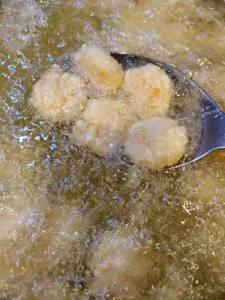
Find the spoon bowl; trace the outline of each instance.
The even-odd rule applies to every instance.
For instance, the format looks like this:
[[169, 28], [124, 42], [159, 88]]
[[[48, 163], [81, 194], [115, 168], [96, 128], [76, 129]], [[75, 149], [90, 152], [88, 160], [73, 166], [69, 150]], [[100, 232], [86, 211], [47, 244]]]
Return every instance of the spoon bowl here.
[[[124, 70], [135, 67], [139, 67], [149, 63], [154, 64], [165, 70], [166, 72], [174, 82], [176, 92], [173, 102], [178, 109], [174, 111], [178, 113], [178, 117], [186, 114], [186, 118], [181, 119], [180, 123], [186, 126], [189, 132], [189, 137], [195, 141], [189, 149], [187, 154], [174, 166], [172, 168], [180, 167], [194, 162], [202, 158], [213, 151], [221, 149], [225, 149], [225, 115], [219, 108], [210, 96], [195, 82], [183, 73], [177, 70], [172, 66], [154, 59], [125, 53], [110, 53], [122, 66]], [[179, 106], [180, 97], [185, 98]], [[197, 126], [194, 130], [190, 130], [194, 127], [194, 122], [196, 122]]]

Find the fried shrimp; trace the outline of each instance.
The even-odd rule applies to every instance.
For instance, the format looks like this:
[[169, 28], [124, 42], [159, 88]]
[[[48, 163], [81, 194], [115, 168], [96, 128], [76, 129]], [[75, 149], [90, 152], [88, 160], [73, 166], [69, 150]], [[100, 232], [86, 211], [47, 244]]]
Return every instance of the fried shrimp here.
[[80, 114], [87, 100], [85, 82], [84, 84], [84, 80], [73, 74], [63, 72], [62, 68], [56, 65], [54, 65], [43, 74], [39, 81], [37, 81], [33, 87], [32, 96], [31, 94], [30, 102], [36, 110], [46, 118], [52, 121], [62, 121], [64, 120], [69, 121], [73, 119]]
[[178, 125], [178, 124], [175, 120], [168, 118], [155, 117], [153, 118], [144, 120], [137, 123], [131, 126], [128, 132], [127, 138], [125, 144], [125, 153], [129, 156], [131, 160], [151, 169], [158, 169], [175, 164], [181, 159], [184, 154], [185, 150], [188, 140], [186, 128]]
[[110, 94], [114, 94], [121, 85], [124, 77], [124, 73], [122, 68], [119, 63], [100, 47], [94, 46], [83, 46], [79, 52], [75, 55], [74, 60], [75, 63], [82, 74], [86, 75], [93, 85], [97, 88], [103, 89], [106, 93]]
[[151, 64], [147, 64], [147, 65], [140, 67], [128, 69], [125, 73], [125, 77], [123, 86], [124, 90], [130, 97], [130, 104], [133, 109], [137, 115], [141, 118], [147, 118], [151, 116], [163, 116], [167, 113], [171, 100], [173, 92], [173, 83], [165, 72], [165, 71], [160, 68], [156, 66]]
[[117, 147], [121, 144], [124, 137], [125, 137], [127, 128], [131, 122], [131, 119], [128, 106], [122, 100], [118, 100], [114, 101], [110, 99], [93, 99], [89, 100], [81, 119], [77, 121], [73, 132], [73, 136], [78, 143], [78, 144], [87, 146], [96, 154], [102, 156], [108, 155], [115, 151]]
[[93, 256], [90, 262], [90, 266], [94, 276], [94, 280], [91, 287], [99, 295], [106, 290], [118, 296], [119, 298], [129, 294], [134, 295], [137, 291], [137, 286], [145, 280], [149, 269], [152, 265], [152, 262], [149, 256], [151, 248], [147, 241], [142, 241], [137, 231], [125, 226], [124, 227], [120, 227], [114, 232], [105, 233], [102, 238], [101, 238], [97, 247], [95, 247]]
[[84, 112], [84, 119], [90, 123], [95, 124], [103, 128], [108, 129], [123, 130], [129, 123], [129, 110], [126, 104], [122, 101], [121, 100], [113, 101], [110, 99], [93, 99], [88, 102], [86, 109]]

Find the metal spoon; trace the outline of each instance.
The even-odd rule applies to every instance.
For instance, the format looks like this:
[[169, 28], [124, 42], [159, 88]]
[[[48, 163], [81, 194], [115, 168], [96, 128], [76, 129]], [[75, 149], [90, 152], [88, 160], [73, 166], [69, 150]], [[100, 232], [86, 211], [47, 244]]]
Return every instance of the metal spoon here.
[[123, 53], [120, 54], [116, 53], [110, 53], [122, 66], [125, 70], [134, 67], [139, 67], [151, 63], [163, 68], [175, 83], [175, 90], [177, 84], [181, 86], [188, 95], [186, 95], [188, 101], [193, 101], [194, 107], [199, 106], [199, 113], [198, 117], [200, 120], [200, 126], [198, 143], [194, 149], [192, 149], [192, 153], [190, 153], [178, 163], [175, 167], [183, 166], [194, 162], [202, 158], [213, 151], [220, 149], [225, 149], [225, 114], [220, 110], [216, 104], [205, 91], [186, 75], [172, 67], [172, 66], [154, 59]]

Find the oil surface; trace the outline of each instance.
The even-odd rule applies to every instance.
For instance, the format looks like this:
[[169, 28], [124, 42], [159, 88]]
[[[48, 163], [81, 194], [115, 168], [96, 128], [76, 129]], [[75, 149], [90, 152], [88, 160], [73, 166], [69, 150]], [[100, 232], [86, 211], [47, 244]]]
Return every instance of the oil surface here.
[[[0, 299], [172, 299], [224, 299], [225, 293], [225, 155], [222, 151], [213, 154], [197, 163], [175, 171], [153, 172], [127, 164], [125, 160], [112, 157], [102, 160], [94, 156], [85, 149], [79, 149], [69, 141], [64, 127], [48, 125], [43, 119], [37, 118], [28, 105], [28, 98], [33, 84], [45, 69], [56, 61], [62, 55], [76, 51], [83, 43], [100, 44], [112, 51], [133, 53], [148, 56], [173, 64], [191, 76], [207, 90], [221, 108], [225, 110], [225, 1], [195, 0], [123, 0], [57, 0], [53, 1], [17, 0], [1, 0], [0, 8], [0, 161]], [[111, 294], [96, 277], [100, 271], [95, 254], [102, 239], [108, 241], [113, 233], [128, 227], [140, 245], [146, 249], [147, 269], [143, 266], [144, 279], [130, 285], [130, 292], [116, 287]], [[127, 271], [142, 276], [137, 272], [138, 264], [131, 260], [128, 264]], [[107, 257], [110, 261], [110, 252]]]

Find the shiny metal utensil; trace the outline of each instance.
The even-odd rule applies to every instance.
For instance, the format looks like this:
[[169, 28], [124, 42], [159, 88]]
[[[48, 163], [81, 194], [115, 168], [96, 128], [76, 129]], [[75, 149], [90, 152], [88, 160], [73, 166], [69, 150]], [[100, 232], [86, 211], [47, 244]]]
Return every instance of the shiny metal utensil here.
[[[199, 136], [198, 141], [195, 147], [192, 147], [187, 156], [184, 157], [175, 167], [179, 167], [196, 161], [202, 158], [211, 152], [220, 149], [225, 149], [225, 115], [205, 91], [192, 80], [184, 74], [176, 69], [172, 66], [154, 59], [124, 53], [111, 53], [112, 56], [122, 65], [125, 70], [134, 67], [139, 67], [149, 63], [154, 64], [164, 69], [174, 82], [175, 86], [175, 90], [180, 89], [180, 93], [187, 99], [184, 104], [192, 101], [193, 110], [191, 112], [190, 105], [183, 107], [183, 111], [179, 112], [181, 115], [186, 109], [190, 110], [187, 115], [189, 115], [184, 123], [187, 122], [191, 126], [193, 122], [197, 122], [197, 117], [199, 120]], [[199, 110], [195, 110], [198, 105]]]

